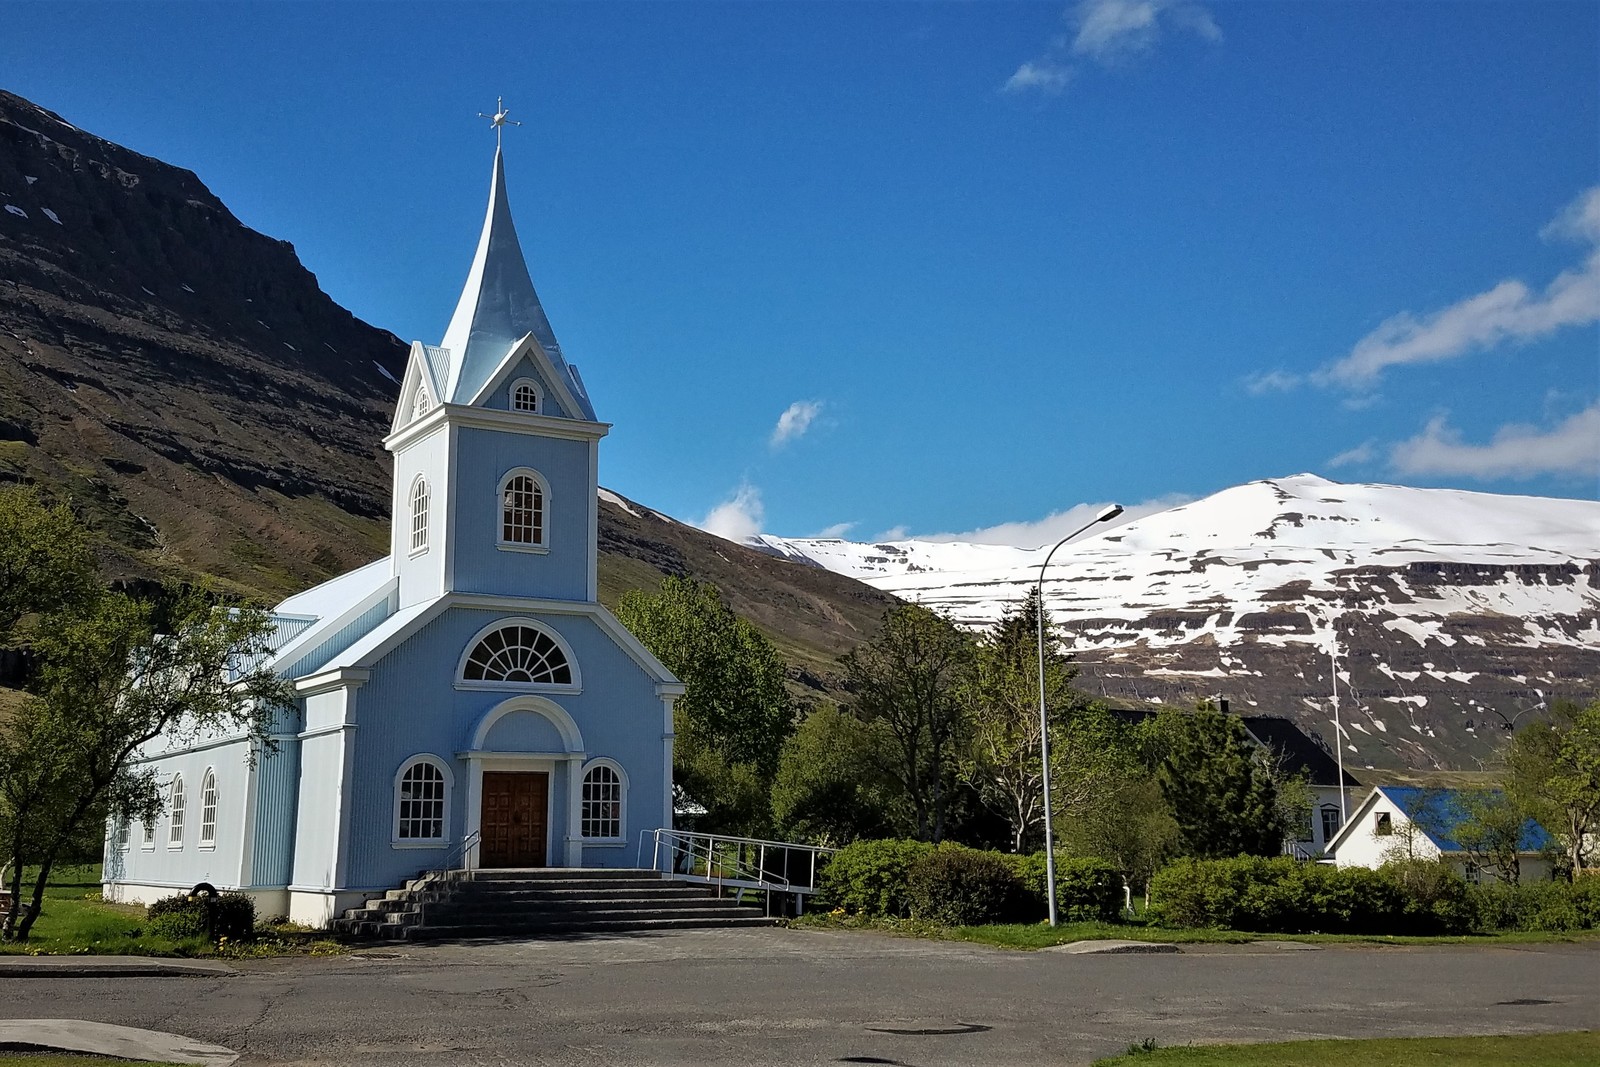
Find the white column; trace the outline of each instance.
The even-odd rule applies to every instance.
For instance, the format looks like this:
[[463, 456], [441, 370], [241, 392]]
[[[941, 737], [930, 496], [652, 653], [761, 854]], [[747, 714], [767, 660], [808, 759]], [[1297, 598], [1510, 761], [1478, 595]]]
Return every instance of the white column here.
[[583, 866], [583, 843], [581, 831], [582, 797], [581, 799], [583, 753], [569, 754], [566, 761], [567, 775], [567, 822], [565, 840], [565, 865], [574, 868]]

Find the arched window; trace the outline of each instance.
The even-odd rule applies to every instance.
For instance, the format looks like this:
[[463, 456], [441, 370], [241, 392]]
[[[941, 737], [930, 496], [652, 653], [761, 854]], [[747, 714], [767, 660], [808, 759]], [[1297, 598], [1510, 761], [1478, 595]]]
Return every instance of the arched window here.
[[432, 757], [419, 757], [407, 763], [396, 781], [395, 836], [396, 842], [434, 842], [444, 840], [449, 782], [445, 769]]
[[587, 839], [603, 839], [614, 840], [623, 838], [623, 780], [616, 767], [608, 762], [598, 762], [589, 767], [583, 777], [582, 788], [581, 836]]
[[555, 639], [543, 631], [532, 626], [513, 623], [494, 629], [480, 639], [467, 656], [462, 669], [462, 680], [469, 681], [569, 685], [573, 684], [573, 670], [567, 655]]
[[501, 511], [501, 543], [506, 545], [539, 547], [545, 545], [545, 494], [543, 484], [530, 472], [514, 472], [502, 482], [500, 493]]
[[181, 848], [183, 844], [185, 813], [185, 798], [184, 787], [181, 775], [175, 774], [169, 788], [169, 848]]
[[215, 846], [216, 830], [218, 797], [215, 774], [213, 769], [208, 768], [204, 776], [202, 786], [202, 804], [199, 845], [204, 846]]
[[428, 413], [432, 406], [426, 388], [419, 387], [414, 400], [413, 419], [419, 419]]
[[428, 530], [430, 491], [427, 481], [419, 476], [413, 484], [411, 495], [411, 537], [410, 548], [413, 553], [418, 553], [426, 550], [428, 546]]
[[519, 379], [512, 385], [511, 394], [511, 406], [514, 411], [532, 413], [538, 413], [541, 409], [541, 395], [538, 385], [530, 379]]

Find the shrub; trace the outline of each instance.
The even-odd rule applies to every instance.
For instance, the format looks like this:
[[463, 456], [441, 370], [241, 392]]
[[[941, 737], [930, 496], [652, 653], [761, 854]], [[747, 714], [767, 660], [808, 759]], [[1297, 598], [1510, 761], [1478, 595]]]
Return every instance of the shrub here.
[[1026, 893], [1012, 862], [1000, 854], [953, 846], [943, 846], [920, 857], [910, 868], [907, 887], [912, 917], [954, 926], [977, 925], [1017, 920], [1024, 913]]
[[[1058, 856], [1056, 864], [1056, 890], [1059, 919], [1069, 922], [1097, 921], [1104, 922], [1119, 922], [1123, 908], [1122, 878], [1116, 869], [1104, 861], [1088, 858], [1062, 858]], [[1047, 867], [1045, 853], [1040, 852], [1027, 855], [1006, 855], [1026, 894], [1025, 903], [1029, 910], [1036, 913], [1026, 918], [1042, 920], [1048, 913], [1046, 894]]]
[[901, 918], [909, 916], [908, 880], [910, 868], [918, 859], [934, 851], [934, 846], [923, 842], [889, 839], [854, 842], [835, 853], [820, 873], [818, 881], [818, 903], [826, 907], [839, 908], [862, 916]]
[[1600, 927], [1600, 887], [1593, 878], [1581, 878], [1575, 882], [1551, 881], [1513, 884], [1491, 881], [1469, 887], [1474, 929], [1486, 933], [1502, 930], [1535, 930], [1559, 932]]
[[1408, 928], [1408, 894], [1392, 876], [1382, 871], [1301, 863], [1289, 858], [1242, 857], [1222, 860], [1183, 859], [1158, 872], [1151, 882], [1154, 919], [1167, 926], [1227, 928], [1253, 932], [1307, 933], [1318, 932], [1381, 934], [1402, 932]]
[[1406, 894], [1405, 913], [1410, 932], [1422, 934], [1451, 934], [1469, 932], [1474, 926], [1474, 912], [1467, 883], [1458, 875], [1450, 864], [1440, 859], [1428, 860], [1414, 858], [1391, 861], [1380, 868]]
[[255, 911], [253, 899], [243, 893], [225, 893], [210, 899], [203, 895], [180, 894], [158, 900], [147, 907], [147, 918], [151, 931], [173, 939], [207, 936], [208, 909], [211, 916], [210, 934], [213, 938], [246, 939], [251, 936], [255, 923]]

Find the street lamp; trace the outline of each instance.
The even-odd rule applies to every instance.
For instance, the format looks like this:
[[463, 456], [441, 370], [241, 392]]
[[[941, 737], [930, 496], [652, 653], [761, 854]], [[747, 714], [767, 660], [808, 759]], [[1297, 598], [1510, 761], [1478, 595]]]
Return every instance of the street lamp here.
[[1041, 726], [1041, 751], [1043, 775], [1045, 846], [1047, 865], [1047, 890], [1049, 922], [1053, 928], [1058, 922], [1053, 839], [1048, 721], [1046, 704], [1044, 626], [1046, 611], [1043, 595], [1043, 584], [1046, 568], [1057, 550], [1069, 541], [1096, 525], [1110, 520], [1121, 514], [1124, 510], [1120, 504], [1111, 504], [1098, 513], [1095, 518], [1057, 543], [1050, 551], [1041, 565], [1040, 574], [1036, 588], [1038, 608], [1037, 624], [1039, 696], [1039, 710]]

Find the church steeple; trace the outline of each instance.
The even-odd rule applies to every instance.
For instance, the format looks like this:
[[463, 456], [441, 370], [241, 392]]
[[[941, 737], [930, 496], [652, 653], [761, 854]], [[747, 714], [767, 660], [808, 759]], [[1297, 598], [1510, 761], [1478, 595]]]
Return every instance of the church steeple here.
[[512, 347], [531, 333], [581, 407], [580, 417], [595, 418], [576, 370], [567, 365], [532, 282], [511, 216], [506, 187], [502, 152], [497, 145], [486, 218], [464, 289], [440, 346], [448, 351], [449, 368], [443, 400], [453, 403], [470, 403], [503, 362]]

